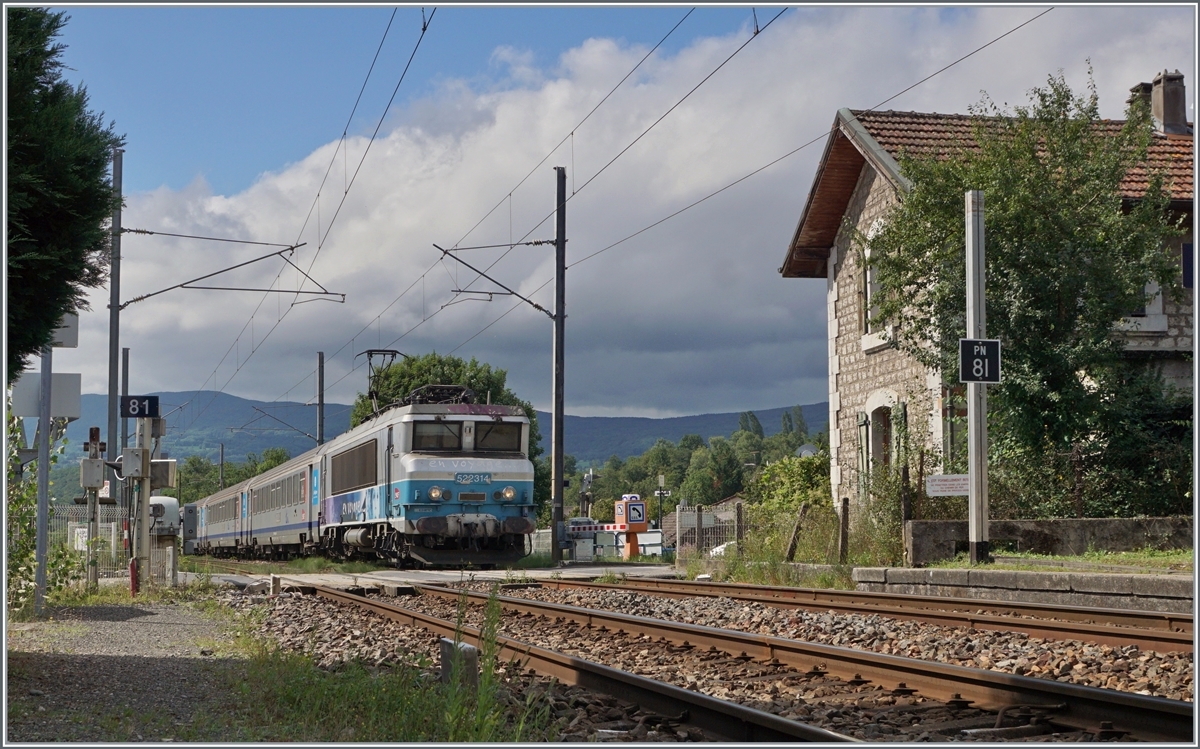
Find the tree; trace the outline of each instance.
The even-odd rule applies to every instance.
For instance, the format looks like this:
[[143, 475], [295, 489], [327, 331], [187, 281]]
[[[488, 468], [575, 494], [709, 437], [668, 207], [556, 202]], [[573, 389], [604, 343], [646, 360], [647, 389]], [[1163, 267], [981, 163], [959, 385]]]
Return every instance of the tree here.
[[681, 493], [691, 504], [711, 504], [732, 495], [741, 490], [743, 481], [742, 464], [732, 444], [723, 437], [715, 436], [709, 439], [709, 445], [698, 449], [692, 453], [687, 472], [681, 487]]
[[1168, 294], [1179, 292], [1178, 262], [1163, 245], [1181, 229], [1167, 217], [1168, 200], [1162, 177], [1150, 170], [1144, 195], [1135, 201], [1125, 200], [1120, 186], [1132, 168], [1144, 168], [1152, 127], [1147, 106], [1135, 100], [1123, 125], [1100, 120], [1095, 86], [1089, 79], [1089, 94], [1076, 96], [1060, 74], [1030, 93], [1030, 103], [1009, 115], [986, 98], [971, 110], [973, 138], [948, 154], [919, 158], [902, 153], [899, 167], [912, 185], [871, 238], [857, 237], [860, 261], [868, 244], [879, 287], [872, 323], [885, 330], [893, 344], [941, 372], [947, 383], [957, 380], [957, 341], [965, 336], [964, 191], [979, 189], [985, 194], [987, 251], [987, 336], [1000, 339], [1004, 356], [1004, 382], [989, 388], [989, 413], [998, 437], [1027, 452], [1069, 453], [1092, 441], [1095, 425], [1117, 399], [1115, 370], [1122, 366], [1123, 341], [1113, 333], [1119, 320], [1149, 301], [1145, 286], [1153, 280]]
[[794, 432], [795, 428], [791, 413], [785, 411], [782, 415], [781, 420], [781, 432], [785, 434], [791, 434]]
[[793, 431], [802, 439], [807, 437], [808, 429], [801, 406], [797, 405], [792, 407], [791, 412], [791, 419], [793, 426]]
[[102, 117], [89, 110], [86, 89], [61, 79], [63, 45], [54, 43], [66, 21], [66, 16], [42, 8], [7, 8], [7, 130], [8, 208], [7, 221], [8, 383], [14, 382], [26, 366], [27, 358], [48, 344], [64, 315], [86, 309], [86, 290], [104, 284], [110, 249], [108, 221], [120, 198], [115, 196], [107, 173], [113, 150], [125, 142]]
[[760, 422], [756, 415], [751, 411], [740, 413], [739, 420], [739, 430], [755, 434], [760, 437], [764, 436], [764, 432]]
[[680, 438], [679, 446], [689, 451], [690, 452], [704, 446], [704, 440], [697, 434], [687, 434]]
[[[431, 384], [459, 385], [470, 388], [480, 400], [497, 404], [521, 407], [530, 422], [529, 457], [535, 468], [535, 503], [541, 508], [549, 503], [551, 481], [549, 459], [540, 460], [543, 450], [540, 445], [541, 438], [535, 410], [530, 403], [519, 398], [506, 386], [507, 370], [493, 368], [472, 358], [469, 362], [452, 355], [442, 355], [432, 352], [426, 355], [404, 358], [383, 369], [376, 384], [379, 405], [389, 404], [406, 396], [418, 387]], [[351, 427], [356, 426], [371, 415], [374, 407], [366, 394], [360, 392], [355, 401], [351, 416]]]

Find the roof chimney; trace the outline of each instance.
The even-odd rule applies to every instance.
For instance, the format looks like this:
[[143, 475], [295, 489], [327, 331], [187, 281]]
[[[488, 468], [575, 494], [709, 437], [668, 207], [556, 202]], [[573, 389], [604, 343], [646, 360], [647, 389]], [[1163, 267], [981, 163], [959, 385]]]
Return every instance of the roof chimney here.
[[1191, 132], [1187, 122], [1186, 100], [1183, 74], [1176, 70], [1173, 74], [1165, 70], [1155, 76], [1152, 86], [1151, 103], [1152, 114], [1155, 126], [1158, 131], [1169, 134], [1187, 134]]
[[1150, 107], [1151, 103], [1153, 84], [1146, 82], [1141, 82], [1130, 88], [1130, 95], [1126, 102], [1127, 105], [1132, 105], [1138, 101], [1144, 101], [1147, 107]]

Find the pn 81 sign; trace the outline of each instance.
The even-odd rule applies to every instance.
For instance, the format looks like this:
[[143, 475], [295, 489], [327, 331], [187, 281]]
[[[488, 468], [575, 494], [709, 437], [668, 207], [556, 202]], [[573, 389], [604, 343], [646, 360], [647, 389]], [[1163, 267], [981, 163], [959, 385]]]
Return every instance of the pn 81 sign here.
[[159, 406], [159, 396], [121, 396], [119, 400], [119, 410], [121, 418], [156, 418], [160, 417]]
[[975, 339], [960, 339], [960, 382], [971, 383], [985, 383], [998, 384], [1001, 380], [1000, 376], [1001, 362], [999, 340]]

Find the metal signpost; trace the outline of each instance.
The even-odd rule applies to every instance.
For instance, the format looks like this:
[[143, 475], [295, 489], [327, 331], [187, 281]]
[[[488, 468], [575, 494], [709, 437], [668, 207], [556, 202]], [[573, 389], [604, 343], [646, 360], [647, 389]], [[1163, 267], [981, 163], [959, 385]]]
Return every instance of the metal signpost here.
[[987, 458], [988, 449], [986, 384], [1000, 382], [1000, 341], [986, 339], [984, 210], [983, 191], [968, 191], [965, 196], [966, 246], [966, 310], [968, 338], [960, 339], [960, 381], [967, 383], [968, 396], [969, 514], [969, 553], [972, 564], [989, 562]]
[[665, 474], [658, 474], [658, 490], [654, 493], [658, 499], [657, 527], [661, 532], [662, 526], [662, 507], [663, 503], [667, 497], [671, 496], [671, 492], [665, 489]]
[[134, 558], [131, 562], [131, 592], [136, 596], [142, 578], [150, 578], [150, 533], [151, 456], [149, 446], [153, 422], [159, 418], [159, 396], [133, 396], [121, 396], [120, 401], [120, 417], [137, 419], [135, 447], [122, 449], [122, 474], [125, 479], [134, 479], [132, 499], [136, 512], [136, 524]]
[[88, 457], [80, 460], [80, 483], [87, 493], [88, 528], [87, 533], [87, 587], [94, 588], [98, 586], [98, 566], [96, 558], [96, 546], [99, 535], [98, 512], [98, 493], [105, 483], [106, 466], [102, 456], [106, 448], [106, 443], [100, 441], [100, 427], [91, 427], [89, 431], [89, 441], [84, 446]]

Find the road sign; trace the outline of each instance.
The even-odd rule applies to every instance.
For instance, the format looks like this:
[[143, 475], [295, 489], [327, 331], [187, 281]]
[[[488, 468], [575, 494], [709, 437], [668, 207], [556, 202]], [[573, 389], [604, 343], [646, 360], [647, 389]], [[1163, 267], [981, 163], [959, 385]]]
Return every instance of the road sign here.
[[139, 395], [137, 396], [121, 396], [119, 400], [121, 418], [156, 418], [160, 417], [159, 406], [159, 396]]
[[1001, 380], [1001, 363], [1000, 344], [999, 340], [977, 339], [965, 339], [960, 339], [960, 382], [971, 383], [983, 383], [998, 384]]
[[628, 504], [628, 512], [627, 519], [629, 523], [638, 523], [645, 522], [645, 507], [644, 503], [634, 503], [632, 502]]

